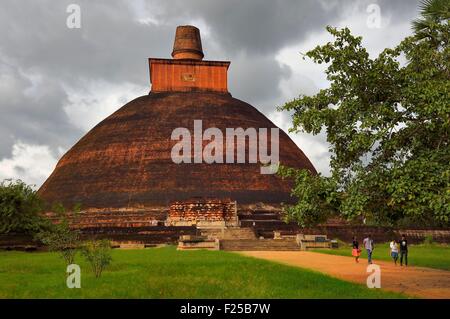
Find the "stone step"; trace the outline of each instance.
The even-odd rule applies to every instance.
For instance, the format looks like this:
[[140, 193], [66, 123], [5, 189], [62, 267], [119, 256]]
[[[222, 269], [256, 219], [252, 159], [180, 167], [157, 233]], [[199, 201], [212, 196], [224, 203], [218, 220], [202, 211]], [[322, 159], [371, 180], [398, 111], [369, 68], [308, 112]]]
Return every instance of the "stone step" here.
[[[275, 231], [278, 231], [281, 235], [282, 236], [296, 236], [299, 232], [299, 230], [298, 229], [288, 230], [281, 230], [279, 229]], [[256, 232], [259, 238], [260, 237], [269, 238], [273, 238], [274, 236], [274, 231], [272, 230], [268, 231], [258, 231]]]
[[120, 247], [117, 248], [124, 249], [143, 249], [145, 248], [145, 244], [141, 243], [118, 243], [116, 244]]
[[241, 223], [241, 227], [254, 227], [259, 230], [263, 230], [267, 229], [267, 230], [288, 229], [297, 229], [299, 228], [297, 224], [293, 223], [286, 224], [284, 221], [274, 220], [242, 220]]
[[264, 227], [264, 225], [272, 226], [273, 225], [282, 225], [280, 226], [289, 225], [284, 222], [279, 220], [274, 219], [260, 220], [246, 219], [248, 220], [241, 220], [241, 226], [244, 225], [253, 225], [253, 222], [256, 226], [257, 225]]
[[96, 227], [84, 228], [81, 232], [96, 232], [94, 233], [105, 232], [107, 233], [112, 232], [123, 232], [130, 233], [130, 232], [134, 233], [144, 231], [160, 231], [164, 232], [169, 231], [192, 231], [196, 232], [197, 230], [195, 226], [164, 226], [160, 225], [158, 226], [148, 226], [131, 228], [125, 227]]
[[262, 251], [266, 250], [271, 251], [292, 251], [301, 250], [294, 239], [282, 239], [278, 240], [272, 239], [259, 239], [255, 240], [220, 240], [220, 247], [222, 250], [235, 251]]
[[201, 235], [210, 238], [224, 239], [231, 240], [247, 240], [247, 239], [251, 240], [256, 238], [254, 231], [250, 228], [226, 228], [224, 229], [205, 229], [201, 230]]
[[270, 213], [265, 213], [267, 214], [249, 215], [240, 215], [239, 218], [241, 220], [280, 220], [280, 216], [278, 214]]
[[[157, 219], [162, 219], [162, 220], [166, 219], [167, 214], [163, 213], [122, 213], [113, 212], [109, 213], [82, 213], [74, 215], [68, 215], [69, 219], [79, 220], [88, 219], [113, 219], [134, 218]], [[57, 215], [51, 215], [46, 217], [51, 220], [58, 220], [61, 218]]]
[[257, 215], [270, 214], [274, 214], [281, 215], [282, 213], [281, 211], [277, 210], [268, 210], [260, 209], [256, 209], [254, 210], [238, 210], [237, 214], [240, 215]]
[[157, 223], [149, 221], [122, 221], [116, 220], [118, 221], [112, 221], [86, 222], [73, 224], [74, 228], [82, 228], [101, 227], [105, 228], [112, 227], [146, 227], [157, 226]]

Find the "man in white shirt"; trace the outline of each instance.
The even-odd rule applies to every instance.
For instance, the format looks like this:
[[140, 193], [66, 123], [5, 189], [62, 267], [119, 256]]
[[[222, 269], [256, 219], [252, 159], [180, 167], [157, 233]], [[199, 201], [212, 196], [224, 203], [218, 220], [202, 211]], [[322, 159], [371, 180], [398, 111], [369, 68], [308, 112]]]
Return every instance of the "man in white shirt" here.
[[374, 247], [373, 238], [372, 240], [370, 233], [363, 241], [364, 246], [367, 252], [368, 258], [368, 263], [371, 264], [372, 264], [372, 254]]
[[391, 256], [393, 258], [395, 266], [396, 264], [397, 266], [398, 255], [399, 251], [398, 249], [398, 245], [396, 240], [394, 240], [390, 242]]

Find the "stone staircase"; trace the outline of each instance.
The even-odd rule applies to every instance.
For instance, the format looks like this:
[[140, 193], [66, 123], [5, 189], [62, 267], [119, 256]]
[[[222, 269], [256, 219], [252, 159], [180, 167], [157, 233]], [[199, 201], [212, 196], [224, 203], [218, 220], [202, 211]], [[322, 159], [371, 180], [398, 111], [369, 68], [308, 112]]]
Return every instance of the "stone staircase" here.
[[254, 239], [250, 240], [220, 240], [220, 249], [230, 251], [296, 251], [301, 249], [296, 243], [295, 239]]
[[219, 239], [219, 246], [221, 250], [236, 251], [288, 251], [299, 250], [300, 248], [297, 244], [294, 238], [282, 239], [259, 239], [256, 237], [254, 229], [250, 227], [244, 227], [240, 228], [236, 227], [237, 228], [211, 229], [201, 229], [201, 235], [209, 239]]
[[201, 236], [203, 236], [211, 239], [228, 240], [252, 240], [256, 239], [255, 233], [252, 228], [248, 228], [232, 227], [233, 228], [211, 229], [200, 229]]

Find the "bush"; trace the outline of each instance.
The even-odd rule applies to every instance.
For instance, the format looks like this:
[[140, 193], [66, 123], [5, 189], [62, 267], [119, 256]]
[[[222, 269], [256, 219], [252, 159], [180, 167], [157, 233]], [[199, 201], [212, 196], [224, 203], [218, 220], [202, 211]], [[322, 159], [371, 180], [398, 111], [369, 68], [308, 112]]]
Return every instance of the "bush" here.
[[[77, 230], [71, 230], [65, 207], [60, 203], [55, 203], [51, 210], [59, 216], [59, 223], [50, 225], [47, 230], [41, 230], [37, 235], [36, 233], [35, 238], [47, 246], [50, 251], [58, 252], [65, 261], [67, 265], [73, 264], [78, 249], [80, 245], [80, 232]], [[78, 205], [76, 205], [73, 210], [74, 214], [78, 212]]]
[[43, 209], [43, 203], [33, 188], [20, 180], [5, 180], [0, 183], [0, 233], [6, 234], [9, 233], [13, 233], [34, 234], [49, 225], [48, 221], [40, 215]]
[[82, 250], [82, 254], [89, 263], [96, 278], [100, 277], [104, 268], [108, 266], [112, 262], [111, 251], [111, 243], [107, 240], [88, 241], [83, 245]]
[[71, 230], [67, 219], [62, 219], [60, 223], [53, 225], [49, 230], [40, 232], [36, 237], [39, 240], [45, 245], [50, 249], [48, 250], [58, 252], [65, 261], [67, 265], [73, 264], [77, 250], [80, 244], [79, 239], [80, 236], [79, 231]]

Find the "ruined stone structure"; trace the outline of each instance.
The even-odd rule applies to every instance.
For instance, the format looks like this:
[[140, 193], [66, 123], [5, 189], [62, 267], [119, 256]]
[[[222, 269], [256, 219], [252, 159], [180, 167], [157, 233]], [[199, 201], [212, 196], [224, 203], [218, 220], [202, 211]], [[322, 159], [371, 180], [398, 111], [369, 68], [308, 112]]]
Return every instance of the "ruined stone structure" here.
[[[39, 190], [39, 195], [50, 203], [60, 202], [70, 209], [74, 204], [81, 204], [82, 211], [73, 226], [92, 231], [102, 228], [159, 227], [166, 225], [188, 225], [192, 227], [209, 221], [211, 225], [239, 225], [235, 216], [245, 215], [248, 222], [255, 207], [277, 214], [280, 210], [280, 203], [293, 201], [290, 195], [291, 184], [275, 174], [260, 174], [261, 163], [208, 163], [175, 164], [171, 158], [171, 150], [177, 141], [171, 139], [172, 131], [181, 126], [193, 131], [194, 120], [202, 120], [204, 128], [215, 127], [225, 132], [226, 128], [266, 128], [270, 131], [275, 125], [254, 107], [231, 96], [227, 84], [227, 74], [230, 62], [204, 60], [199, 30], [191, 26], [182, 26], [177, 28], [172, 55], [173, 59], [149, 59], [151, 90], [149, 94], [131, 101], [99, 123], [73, 146], [59, 161], [54, 171]], [[279, 160], [282, 165], [310, 170], [315, 175], [315, 170], [312, 164], [286, 133], [280, 130], [279, 141]], [[228, 201], [236, 206], [234, 216], [229, 218], [227, 205], [222, 211], [217, 207]], [[191, 198], [214, 198], [218, 201], [192, 203]], [[251, 222], [243, 226], [252, 227]]]
[[166, 225], [171, 226], [197, 226], [197, 228], [212, 228], [235, 227], [239, 226], [237, 211], [237, 203], [228, 199], [204, 199], [194, 198], [186, 201], [179, 201], [171, 203], [169, 208], [168, 217], [166, 221]]

